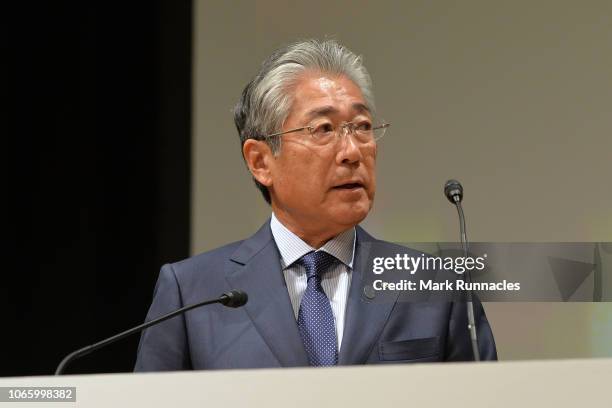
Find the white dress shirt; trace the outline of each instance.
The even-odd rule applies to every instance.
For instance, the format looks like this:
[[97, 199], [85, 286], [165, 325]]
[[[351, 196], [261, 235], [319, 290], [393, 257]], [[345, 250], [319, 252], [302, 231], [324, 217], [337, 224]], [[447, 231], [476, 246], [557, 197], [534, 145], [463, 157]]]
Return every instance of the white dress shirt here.
[[[333, 264], [329, 271], [323, 273], [321, 285], [329, 300], [334, 317], [339, 351], [341, 346], [344, 327], [346, 306], [351, 280], [356, 237], [355, 228], [351, 228], [332, 239], [318, 249], [332, 255], [340, 261]], [[307, 286], [307, 278], [304, 266], [295, 262], [308, 253], [316, 250], [302, 240], [282, 224], [273, 213], [270, 224], [273, 236], [281, 256], [281, 265], [295, 316], [297, 322], [301, 300]]]

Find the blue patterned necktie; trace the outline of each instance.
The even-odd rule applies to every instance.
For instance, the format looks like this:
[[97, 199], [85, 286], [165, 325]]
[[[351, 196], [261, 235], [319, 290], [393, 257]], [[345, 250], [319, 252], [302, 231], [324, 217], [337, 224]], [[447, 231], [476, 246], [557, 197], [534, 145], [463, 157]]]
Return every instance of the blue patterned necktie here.
[[331, 255], [322, 251], [307, 253], [297, 262], [305, 267], [307, 275], [307, 287], [301, 301], [298, 317], [298, 326], [311, 366], [325, 366], [338, 365], [338, 354], [337, 339], [334, 318], [329, 300], [321, 287], [321, 275], [326, 272], [336, 259]]

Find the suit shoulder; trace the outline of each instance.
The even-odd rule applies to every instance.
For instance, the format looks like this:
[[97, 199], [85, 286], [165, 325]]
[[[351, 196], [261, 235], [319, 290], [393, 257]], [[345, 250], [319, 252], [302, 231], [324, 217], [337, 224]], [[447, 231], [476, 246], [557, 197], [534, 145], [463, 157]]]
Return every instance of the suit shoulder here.
[[184, 277], [196, 273], [200, 274], [205, 273], [210, 270], [219, 270], [219, 268], [223, 268], [225, 264], [231, 257], [238, 247], [242, 244], [243, 240], [241, 240], [204, 252], [174, 263], [170, 264], [171, 267], [177, 275], [177, 277]]

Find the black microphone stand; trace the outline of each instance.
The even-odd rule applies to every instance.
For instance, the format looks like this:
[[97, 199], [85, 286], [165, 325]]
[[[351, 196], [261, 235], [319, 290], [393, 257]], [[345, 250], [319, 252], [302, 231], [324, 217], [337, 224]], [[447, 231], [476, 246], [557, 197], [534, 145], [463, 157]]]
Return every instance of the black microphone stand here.
[[[477, 338], [473, 302], [472, 290], [467, 290], [467, 309], [468, 327], [471, 343], [474, 359], [474, 361], [480, 361], [480, 356]], [[468, 241], [467, 237], [464, 212], [463, 211], [460, 198], [458, 195], [454, 195], [453, 198], [455, 204], [459, 215], [461, 241], [464, 255], [464, 259], [468, 257]], [[464, 273], [466, 283], [471, 284], [471, 273], [467, 269]]]
[[224, 294], [220, 297], [216, 299], [203, 301], [195, 304], [189, 305], [162, 316], [153, 320], [149, 321], [108, 338], [77, 350], [67, 355], [59, 364], [55, 372], [55, 376], [63, 374], [69, 363], [76, 359], [91, 353], [99, 349], [124, 338], [183, 313], [195, 308], [216, 303], [220, 303], [229, 307], [239, 307], [245, 304], [248, 298], [245, 292], [239, 291], [231, 291]]

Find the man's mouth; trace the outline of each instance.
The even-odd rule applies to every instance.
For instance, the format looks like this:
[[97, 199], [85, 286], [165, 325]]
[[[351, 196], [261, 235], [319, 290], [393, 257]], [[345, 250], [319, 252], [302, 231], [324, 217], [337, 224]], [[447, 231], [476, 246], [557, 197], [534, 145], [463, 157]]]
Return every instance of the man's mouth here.
[[344, 189], [349, 190], [358, 188], [362, 188], [364, 187], [363, 184], [359, 183], [345, 183], [347, 184], [343, 184], [333, 187], [336, 189]]

